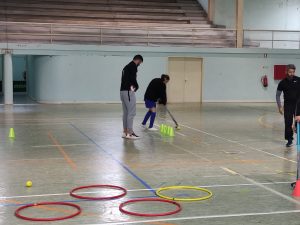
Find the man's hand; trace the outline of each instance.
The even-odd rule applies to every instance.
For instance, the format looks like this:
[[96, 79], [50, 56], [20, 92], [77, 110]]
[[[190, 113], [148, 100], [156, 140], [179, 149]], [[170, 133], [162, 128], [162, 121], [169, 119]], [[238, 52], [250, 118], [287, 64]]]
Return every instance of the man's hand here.
[[300, 116], [296, 116], [295, 119], [296, 122], [300, 122]]
[[283, 115], [284, 114], [284, 110], [283, 107], [281, 107], [278, 109], [280, 114]]

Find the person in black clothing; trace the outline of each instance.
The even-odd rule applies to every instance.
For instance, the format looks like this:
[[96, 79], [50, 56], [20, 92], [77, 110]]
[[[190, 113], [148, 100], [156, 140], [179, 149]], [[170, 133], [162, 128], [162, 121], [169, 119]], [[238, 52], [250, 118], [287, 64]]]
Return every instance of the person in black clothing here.
[[299, 97], [298, 102], [296, 106], [296, 115], [295, 120], [296, 122], [300, 122], [300, 99]]
[[162, 104], [166, 105], [167, 101], [166, 88], [166, 84], [169, 82], [170, 78], [168, 75], [164, 74], [160, 76], [162, 77], [160, 78], [156, 78], [152, 80], [148, 86], [144, 96], [144, 99], [146, 108], [148, 108], [148, 112], [146, 114], [142, 123], [143, 124], [141, 125], [145, 127], [148, 120], [150, 117], [150, 121], [149, 130], [157, 130], [157, 129], [153, 127], [156, 115], [156, 102], [159, 100]]
[[133, 121], [136, 114], [136, 99], [135, 92], [138, 90], [139, 86], [137, 80], [137, 69], [139, 65], [143, 62], [143, 57], [140, 55], [136, 55], [130, 63], [123, 68], [122, 74], [120, 92], [120, 97], [122, 102], [123, 112], [123, 133], [122, 137], [124, 138], [131, 139], [137, 139], [140, 137], [134, 133], [133, 128]]
[[[295, 72], [296, 68], [293, 64], [289, 64], [288, 66], [287, 64], [287, 77], [281, 81], [278, 85], [276, 96], [276, 99], [278, 107], [279, 113], [284, 115], [285, 123], [285, 138], [287, 141], [286, 147], [291, 147], [293, 144], [293, 120], [295, 115], [296, 105], [298, 100], [300, 96], [300, 78], [296, 76], [295, 77]], [[282, 91], [284, 94], [284, 108], [281, 104], [280, 98]]]

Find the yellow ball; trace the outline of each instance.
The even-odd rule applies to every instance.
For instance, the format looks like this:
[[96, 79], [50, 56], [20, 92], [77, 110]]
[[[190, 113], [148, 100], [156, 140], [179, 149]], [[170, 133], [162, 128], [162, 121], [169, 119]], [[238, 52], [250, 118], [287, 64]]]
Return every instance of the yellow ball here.
[[26, 183], [26, 187], [31, 187], [32, 185], [32, 181], [27, 181]]

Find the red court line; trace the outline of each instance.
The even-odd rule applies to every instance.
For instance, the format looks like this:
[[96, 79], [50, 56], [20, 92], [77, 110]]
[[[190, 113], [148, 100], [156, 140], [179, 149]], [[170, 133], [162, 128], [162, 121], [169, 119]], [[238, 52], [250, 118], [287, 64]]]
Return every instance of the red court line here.
[[53, 136], [51, 132], [49, 130], [48, 135], [49, 139], [51, 140], [63, 156], [65, 160], [72, 169], [72, 170], [76, 171], [77, 170], [77, 166], [73, 160], [71, 159], [62, 146]]

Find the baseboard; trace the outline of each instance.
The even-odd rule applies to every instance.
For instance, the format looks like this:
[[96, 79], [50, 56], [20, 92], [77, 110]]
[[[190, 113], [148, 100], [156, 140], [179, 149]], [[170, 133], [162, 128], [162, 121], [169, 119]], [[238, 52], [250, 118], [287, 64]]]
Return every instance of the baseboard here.
[[[121, 104], [121, 101], [44, 101], [37, 100], [36, 99], [37, 103], [44, 104]], [[142, 101], [137, 101], [137, 104], [141, 104], [145, 102]]]
[[206, 103], [276, 103], [276, 101], [274, 100], [204, 100], [201, 102]]

